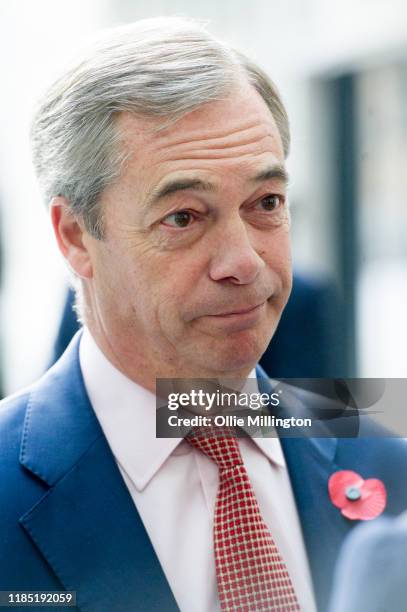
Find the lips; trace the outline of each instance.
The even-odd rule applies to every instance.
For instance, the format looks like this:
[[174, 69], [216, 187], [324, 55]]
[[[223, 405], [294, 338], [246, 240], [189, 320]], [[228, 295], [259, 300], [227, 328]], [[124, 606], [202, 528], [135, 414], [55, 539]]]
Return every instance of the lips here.
[[216, 314], [211, 316], [219, 316], [217, 317], [226, 316], [239, 315], [248, 313], [253, 311], [258, 308], [264, 304], [264, 302], [262, 302], [254, 306], [248, 307], [241, 307], [225, 312]]

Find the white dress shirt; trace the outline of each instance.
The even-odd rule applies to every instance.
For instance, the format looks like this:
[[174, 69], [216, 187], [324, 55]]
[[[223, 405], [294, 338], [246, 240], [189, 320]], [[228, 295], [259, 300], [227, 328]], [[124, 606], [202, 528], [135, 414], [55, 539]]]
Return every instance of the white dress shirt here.
[[[113, 366], [96, 344], [89, 331], [85, 328], [80, 345], [80, 364], [89, 398], [129, 491], [146, 529], [181, 612], [215, 612], [219, 611], [213, 544], [213, 518], [218, 486], [218, 468], [210, 459], [181, 439], [175, 438], [156, 438], [155, 431], [156, 402], [154, 394], [132, 381]], [[302, 611], [316, 612], [307, 557], [290, 481], [279, 438], [241, 438], [239, 447], [263, 517], [288, 568]], [[249, 377], [256, 377], [255, 369]]]

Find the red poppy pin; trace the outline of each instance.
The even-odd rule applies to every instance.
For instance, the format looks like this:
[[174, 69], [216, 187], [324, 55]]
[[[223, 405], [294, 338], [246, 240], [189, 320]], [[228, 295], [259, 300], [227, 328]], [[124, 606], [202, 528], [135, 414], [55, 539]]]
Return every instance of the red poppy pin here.
[[370, 520], [379, 516], [385, 508], [387, 497], [385, 486], [381, 480], [372, 478], [365, 480], [355, 472], [347, 470], [343, 470], [335, 473], [331, 476], [328, 482], [328, 488], [331, 501], [337, 507], [341, 509], [342, 515], [351, 520]]

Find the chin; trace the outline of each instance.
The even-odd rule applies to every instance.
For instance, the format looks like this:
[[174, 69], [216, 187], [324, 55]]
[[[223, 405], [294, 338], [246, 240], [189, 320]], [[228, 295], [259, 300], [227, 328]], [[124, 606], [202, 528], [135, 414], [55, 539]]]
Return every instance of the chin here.
[[249, 337], [244, 338], [240, 337], [233, 341], [229, 338], [224, 341], [218, 353], [214, 356], [212, 361], [213, 367], [218, 366], [219, 371], [226, 372], [237, 372], [241, 371], [243, 375], [250, 372], [255, 366], [266, 349], [268, 345], [264, 343], [264, 337], [261, 341], [257, 338]]

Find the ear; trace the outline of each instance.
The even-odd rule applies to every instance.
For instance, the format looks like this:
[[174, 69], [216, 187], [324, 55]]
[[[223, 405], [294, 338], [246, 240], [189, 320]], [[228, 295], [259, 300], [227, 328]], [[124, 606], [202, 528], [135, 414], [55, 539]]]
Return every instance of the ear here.
[[74, 272], [81, 278], [91, 278], [93, 275], [93, 269], [90, 254], [86, 246], [86, 240], [84, 240], [86, 232], [84, 226], [72, 213], [66, 198], [60, 196], [53, 198], [50, 207], [51, 220], [58, 246], [62, 254]]

